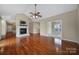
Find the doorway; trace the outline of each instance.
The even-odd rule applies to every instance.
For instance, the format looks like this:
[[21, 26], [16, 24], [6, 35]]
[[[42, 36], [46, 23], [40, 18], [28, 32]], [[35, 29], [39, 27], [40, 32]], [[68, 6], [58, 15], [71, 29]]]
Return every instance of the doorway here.
[[10, 22], [12, 23], [8, 22], [6, 24], [6, 30], [7, 28], [6, 35], [7, 33], [6, 38], [15, 37], [16, 35], [16, 26], [15, 22]]
[[33, 33], [36, 34], [40, 34], [40, 22], [33, 22]]

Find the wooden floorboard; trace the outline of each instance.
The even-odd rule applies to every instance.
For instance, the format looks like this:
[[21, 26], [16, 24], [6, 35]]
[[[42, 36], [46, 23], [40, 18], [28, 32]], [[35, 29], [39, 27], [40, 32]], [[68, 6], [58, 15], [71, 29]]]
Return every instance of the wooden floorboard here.
[[15, 34], [7, 33], [6, 38], [0, 41], [0, 54], [3, 55], [79, 55], [79, 44], [72, 42], [66, 41], [62, 41], [62, 46], [60, 48], [56, 48], [54, 42], [54, 38], [52, 37], [47, 37], [41, 36], [38, 34], [31, 34], [30, 36], [23, 38], [17, 38], [16, 39]]

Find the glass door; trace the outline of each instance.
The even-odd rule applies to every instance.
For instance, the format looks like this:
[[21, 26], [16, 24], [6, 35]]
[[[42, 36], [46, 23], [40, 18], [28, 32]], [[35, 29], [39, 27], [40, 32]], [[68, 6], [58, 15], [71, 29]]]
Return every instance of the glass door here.
[[61, 47], [62, 43], [62, 24], [61, 20], [57, 20], [59, 21], [55, 21], [54, 24], [54, 31], [55, 35], [54, 33], [55, 37], [54, 36], [55, 39], [55, 41], [54, 39], [56, 47]]

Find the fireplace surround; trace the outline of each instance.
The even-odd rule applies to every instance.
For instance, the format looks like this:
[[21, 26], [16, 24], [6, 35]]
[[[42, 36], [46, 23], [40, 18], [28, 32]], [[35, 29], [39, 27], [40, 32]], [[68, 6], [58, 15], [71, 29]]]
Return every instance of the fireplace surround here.
[[19, 20], [19, 25], [15, 27], [17, 28], [16, 31], [16, 37], [25, 37], [29, 35], [29, 24], [25, 21], [21, 20], [20, 22]]

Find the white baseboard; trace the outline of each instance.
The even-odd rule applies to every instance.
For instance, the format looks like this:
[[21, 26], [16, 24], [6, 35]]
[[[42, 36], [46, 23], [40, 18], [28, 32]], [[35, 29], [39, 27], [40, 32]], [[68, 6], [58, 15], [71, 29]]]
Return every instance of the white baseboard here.
[[38, 34], [40, 32], [33, 32], [33, 34]]
[[61, 39], [64, 40], [69, 41], [79, 44], [79, 42], [77, 41], [70, 40], [66, 39]]
[[40, 34], [40, 36], [48, 36], [45, 34]]

